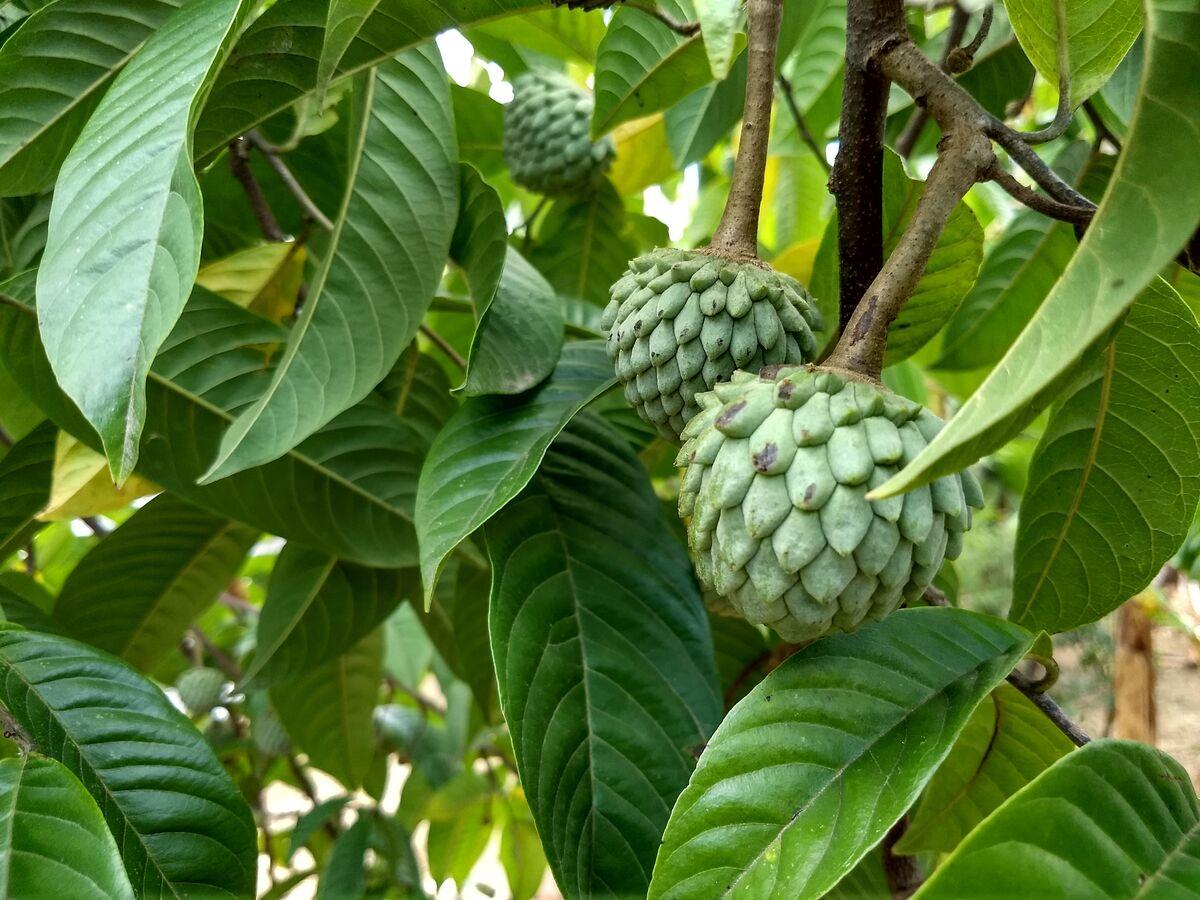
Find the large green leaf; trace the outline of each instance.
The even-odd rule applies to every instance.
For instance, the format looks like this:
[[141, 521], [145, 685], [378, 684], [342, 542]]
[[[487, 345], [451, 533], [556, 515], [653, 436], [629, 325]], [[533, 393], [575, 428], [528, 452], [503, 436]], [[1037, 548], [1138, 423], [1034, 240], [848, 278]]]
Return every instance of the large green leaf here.
[[[205, 157], [223, 149], [232, 139], [290, 105], [316, 88], [318, 63], [324, 38], [328, 0], [278, 0], [248, 27], [237, 45], [237, 53], [219, 75], [196, 131], [197, 156]], [[547, 7], [545, 0], [381, 0], [341, 58], [337, 72], [339, 78], [368, 69], [443, 32], [522, 11]]]
[[395, 363], [415, 334], [435, 291], [446, 261], [457, 210], [456, 152], [447, 81], [436, 46], [431, 45], [403, 54], [357, 81], [349, 184], [328, 248], [283, 355], [264, 394], [231, 425], [212, 464], [201, 480], [214, 481], [276, 459], [367, 395]]
[[897, 853], [951, 852], [985, 817], [1054, 762], [1074, 749], [1073, 745], [1051, 721], [1015, 688], [1002, 683], [978, 706], [952, 750], [929, 783], [903, 837], [895, 847]]
[[564, 318], [563, 303], [545, 278], [514, 248], [509, 245], [504, 256], [504, 269], [495, 298], [481, 316], [472, 341], [469, 367], [463, 390], [468, 397], [489, 394], [518, 394], [534, 387], [553, 371], [558, 361], [563, 340]]
[[1140, 0], [1006, 0], [1005, 5], [1011, 25], [1022, 47], [1039, 72], [1054, 86], [1059, 80], [1058, 52], [1061, 37], [1056, 23], [1056, 4], [1061, 3], [1064, 9], [1072, 107], [1076, 106], [1101, 87], [1123, 59], [1141, 30], [1143, 15]]
[[796, 4], [795, 45], [784, 67], [799, 109], [805, 113], [830, 85], [844, 63], [846, 23], [846, 0], [818, 0], [810, 3]]
[[[371, 400], [349, 410], [277, 461], [208, 486], [195, 483], [216, 450], [223, 429], [238, 411], [260, 395], [269, 376], [260, 345], [277, 343], [284, 334], [278, 327], [198, 288], [149, 375], [148, 414], [138, 472], [189, 502], [264, 530], [368, 565], [403, 566], [417, 562], [411, 511], [417, 475], [426, 442], [417, 423], [410, 425]], [[10, 282], [0, 294], [0, 363], [58, 425], [95, 449], [100, 440], [56, 385], [38, 341], [27, 277]]]
[[253, 894], [256, 875], [256, 829], [247, 804], [204, 739], [158, 688], [111, 655], [69, 639], [27, 631], [0, 630], [0, 701], [31, 737], [38, 750], [61, 761], [82, 783], [100, 807], [138, 895], [167, 897], [204, 896], [238, 898]]
[[[597, 49], [605, 33], [605, 25], [602, 13], [585, 14], [562, 7], [525, 13], [521, 16], [501, 19], [475, 26], [468, 34], [469, 40], [478, 34], [517, 44], [550, 57], [589, 64], [595, 60]], [[517, 74], [506, 70], [507, 75]]]
[[962, 468], [1005, 443], [1039, 413], [1061, 389], [1088, 348], [1108, 334], [1139, 293], [1175, 255], [1200, 222], [1200, 155], [1192, 152], [1200, 138], [1200, 124], [1193, 111], [1200, 106], [1200, 11], [1191, 0], [1147, 0], [1146, 55], [1140, 98], [1129, 135], [1099, 209], [1070, 264], [1025, 330], [985, 381], [948, 424], [908, 466], [874, 492], [878, 497], [895, 495]]
[[42, 584], [29, 575], [13, 571], [0, 572], [0, 620], [13, 623], [29, 630], [40, 631], [57, 632], [58, 628], [49, 616], [48, 611], [53, 607], [55, 599]]
[[38, 275], [38, 312], [41, 340], [58, 381], [99, 435], [116, 482], [121, 483], [133, 472], [146, 413], [145, 381], [153, 359], [181, 313], [198, 270], [203, 225], [201, 192], [192, 169], [191, 136], [197, 113], [251, 5], [243, 0], [196, 0], [177, 11], [151, 37], [117, 77], [67, 155], [55, 186], [46, 248]]
[[365, 812], [359, 814], [354, 823], [337, 837], [332, 847], [325, 867], [320, 876], [316, 900], [357, 900], [365, 896], [366, 876], [364, 869], [364, 858], [369, 845], [371, 823]]
[[[682, 36], [654, 17], [641, 10], [618, 8], [597, 51], [595, 74], [595, 104], [592, 122], [593, 138], [607, 133], [619, 124], [666, 109], [713, 78], [701, 35]], [[678, 21], [688, 21], [694, 18], [690, 0], [659, 0], [657, 7]]]
[[19, 29], [0, 46], [0, 108], [21, 112], [0, 119], [0, 196], [31, 194], [50, 187], [64, 158], [115, 74], [146, 39], [180, 4], [180, 0], [144, 0], [134, 6], [126, 0], [59, 0], [42, 8], [23, 21]]
[[[265, 600], [257, 624], [255, 654], [243, 680], [268, 685], [300, 677], [314, 667], [341, 655], [384, 621], [402, 599], [402, 570], [375, 569], [348, 563], [327, 554], [288, 543], [273, 566]], [[411, 588], [416, 588], [416, 578], [410, 579]]]
[[372, 720], [382, 674], [383, 632], [377, 628], [340, 656], [289, 681], [275, 685], [271, 690], [271, 700], [288, 734], [296, 744], [308, 754], [310, 763], [336, 777], [348, 790], [359, 787], [366, 776], [375, 742]]
[[257, 536], [257, 530], [198, 508], [165, 493], [144, 506], [84, 556], [68, 576], [53, 610], [54, 619], [66, 634], [117, 655], [136, 668], [150, 672], [178, 643], [188, 626], [227, 588]]
[[482, 397], [469, 399], [447, 423], [431, 447], [417, 487], [416, 517], [421, 555], [421, 570], [427, 603], [448, 554], [521, 491], [532, 476], [550, 444], [571, 418], [585, 405], [614, 383], [613, 371], [600, 340], [567, 344], [553, 375], [533, 392], [514, 397]]
[[626, 237], [627, 215], [623, 202], [611, 183], [605, 180], [596, 190], [580, 197], [560, 199], [553, 204], [538, 224], [538, 241], [529, 258], [561, 296], [586, 300], [603, 307], [607, 304], [611, 285], [621, 276], [636, 249]]
[[1141, 294], [1111, 345], [1093, 352], [1088, 371], [1052, 415], [1031, 462], [1028, 483], [1021, 506], [1015, 551], [1014, 598], [1010, 618], [1028, 627], [1057, 633], [1097, 620], [1145, 587], [1183, 541], [1200, 496], [1200, 332], [1193, 313], [1161, 278]]
[[58, 430], [52, 423], [44, 422], [9, 449], [0, 461], [0, 560], [6, 559], [27, 543], [41, 526], [36, 517], [46, 508], [50, 495]]
[[948, 752], [977, 704], [1003, 679], [1029, 648], [1033, 636], [1005, 621], [949, 607], [904, 610], [850, 635], [824, 638], [789, 658], [732, 710], [710, 741], [687, 788], [674, 808], [655, 867], [650, 897], [816, 898], [834, 886], [907, 810]]
[[[1000, 359], [1035, 312], [1067, 265], [1078, 243], [1069, 223], [1057, 222], [1032, 209], [1017, 214], [1005, 228], [1002, 236], [985, 258], [976, 283], [946, 327], [936, 369], [967, 370], [991, 366]], [[1055, 160], [1055, 170], [1069, 181], [1074, 181], [1081, 171], [1087, 151], [1086, 143], [1077, 142], [1064, 150]]]
[[495, 296], [505, 265], [505, 251], [508, 241], [508, 231], [503, 205], [498, 194], [471, 165], [461, 162], [458, 168], [459, 180], [459, 208], [449, 252], [455, 263], [462, 268], [467, 279], [477, 319], [486, 311]]
[[133, 900], [133, 892], [116, 846], [97, 804], [76, 777], [59, 762], [34, 754], [0, 760], [0, 895], [10, 900], [36, 900], [52, 896], [92, 900]]
[[741, 9], [739, 0], [694, 0], [694, 5], [712, 77], [716, 79], [723, 79], [728, 75], [735, 51], [735, 40], [738, 30]]
[[491, 580], [490, 569], [463, 562], [456, 564], [452, 562], [450, 570], [442, 575], [428, 611], [423, 612], [418, 608], [423, 628], [442, 658], [456, 675], [469, 686], [481, 711], [490, 722], [495, 717], [498, 707], [487, 625], [487, 614]]
[[489, 624], [500, 693], [522, 779], [553, 873], [569, 897], [645, 895], [657, 843], [676, 797], [687, 781], [697, 752], [720, 718], [721, 706], [706, 618], [685, 552], [662, 518], [661, 507], [628, 443], [597, 417], [584, 416], [560, 436], [527, 491], [485, 528], [494, 574]]
[[978, 896], [983, 884], [988, 896], [1105, 900], [1162, 897], [1190, 898], [1200, 893], [1200, 804], [1185, 768], [1160, 751], [1132, 741], [1099, 740], [1063, 758], [1001, 807], [967, 838], [916, 895], [924, 900]]
[[318, 97], [322, 96], [335, 73], [340, 60], [366, 19], [379, 4], [380, 0], [330, 0], [326, 19], [325, 32], [317, 68], [316, 87]]
[[666, 110], [664, 117], [670, 151], [675, 164], [681, 168], [706, 156], [718, 142], [725, 137], [742, 116], [747, 68], [747, 57], [743, 53], [733, 64], [727, 78], [706, 84]]
[[501, 171], [505, 165], [503, 153], [503, 106], [483, 92], [452, 84], [451, 91], [460, 159], [470, 164], [483, 173], [490, 175]]

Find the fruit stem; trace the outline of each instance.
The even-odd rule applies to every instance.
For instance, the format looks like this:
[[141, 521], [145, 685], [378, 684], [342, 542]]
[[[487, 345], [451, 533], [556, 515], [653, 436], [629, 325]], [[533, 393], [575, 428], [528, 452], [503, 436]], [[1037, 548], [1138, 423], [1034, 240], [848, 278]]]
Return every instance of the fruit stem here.
[[777, 47], [782, 13], [782, 0], [748, 0], [747, 80], [742, 130], [729, 193], [722, 217], [708, 248], [721, 256], [735, 259], [757, 259], [758, 227], [769, 139]]

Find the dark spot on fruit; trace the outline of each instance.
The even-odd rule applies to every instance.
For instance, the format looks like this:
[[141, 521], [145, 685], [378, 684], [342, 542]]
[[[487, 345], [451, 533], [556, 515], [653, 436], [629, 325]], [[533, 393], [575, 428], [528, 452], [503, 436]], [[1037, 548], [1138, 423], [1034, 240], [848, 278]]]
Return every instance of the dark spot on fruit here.
[[735, 419], [737, 415], [746, 405], [746, 400], [739, 400], [728, 407], [719, 415], [715, 423], [718, 427], [727, 426]]
[[763, 473], [767, 472], [776, 461], [778, 457], [778, 448], [776, 443], [772, 442], [768, 442], [759, 453], [754, 454], [752, 458], [753, 463], [757, 471]]
[[785, 381], [779, 384], [778, 393], [779, 398], [784, 401], [789, 400], [795, 389], [794, 383], [790, 381]]
[[815, 493], [816, 485], [815, 483], [811, 483], [806, 489], [804, 493], [804, 501], [806, 504], [811, 502]]

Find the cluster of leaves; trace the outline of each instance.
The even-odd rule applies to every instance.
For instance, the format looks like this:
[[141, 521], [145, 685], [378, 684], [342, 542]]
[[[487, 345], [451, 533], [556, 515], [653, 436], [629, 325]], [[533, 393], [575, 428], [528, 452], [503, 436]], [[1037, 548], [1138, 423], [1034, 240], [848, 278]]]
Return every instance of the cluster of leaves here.
[[[922, 896], [964, 896], [979, 882], [1006, 896], [1033, 895], [1049, 879], [1073, 897], [1200, 889], [1200, 803], [1178, 764], [1147, 747], [1103, 740], [1077, 751], [1005, 677], [1028, 653], [1046, 659], [1051, 635], [1098, 620], [1145, 586], [1183, 541], [1200, 495], [1200, 278], [1172, 262], [1200, 210], [1200, 8], [1185, 0], [1069, 0], [1065, 20], [1073, 99], [1089, 106], [1045, 152], [1101, 208], [1083, 238], [980, 184], [954, 213], [888, 342], [888, 385], [955, 417], [895, 487], [911, 486], [984, 457], [987, 489], [1021, 505], [1008, 619], [963, 609], [914, 609], [792, 653], [764, 630], [706, 613], [674, 514], [673, 452], [623, 404], [597, 328], [600, 312], [628, 259], [655, 246], [705, 244], [723, 207], [747, 74], [742, 10], [730, 0], [658, 0], [659, 17], [633, 6], [583, 13], [528, 0], [18, 0], [5, 6], [0, 55], [0, 420], [7, 448], [0, 462], [0, 703], [7, 736], [0, 771], [0, 891], [11, 896], [281, 895], [315, 876], [321, 897], [426, 896], [432, 882], [490, 882], [495, 853], [512, 897], [532, 898], [548, 869], [565, 896], [744, 897], [888, 896], [880, 839], [908, 812], [911, 824], [892, 850], [937, 867]], [[837, 133], [847, 21], [845, 0], [786, 3], [777, 61], [794, 104], [776, 103], [760, 235], [762, 257], [811, 286], [828, 322], [837, 322], [838, 240], [823, 155]], [[511, 183], [503, 161], [503, 91], [508, 80], [536, 65], [594, 81], [593, 136], [613, 135], [616, 163], [597, 189], [545, 203]], [[1032, 123], [1052, 111], [1059, 54], [1040, 5], [1010, 0], [961, 82], [990, 113]], [[910, 222], [938, 136], [930, 123], [907, 160], [887, 151], [882, 225], [889, 250]], [[913, 36], [936, 58], [948, 30], [946, 10], [909, 13]], [[451, 81], [434, 37], [451, 29], [471, 43]], [[893, 142], [917, 111], [897, 92], [886, 125]], [[674, 204], [676, 233], [646, 210]], [[298, 791], [301, 815], [279, 812]]]

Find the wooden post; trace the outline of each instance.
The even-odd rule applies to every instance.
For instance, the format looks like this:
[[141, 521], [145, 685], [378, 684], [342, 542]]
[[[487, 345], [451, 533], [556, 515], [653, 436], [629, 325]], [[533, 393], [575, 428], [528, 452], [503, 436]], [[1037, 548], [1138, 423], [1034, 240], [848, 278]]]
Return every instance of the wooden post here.
[[1115, 625], [1114, 694], [1114, 714], [1112, 734], [1115, 738], [1133, 739], [1153, 746], [1156, 742], [1155, 674], [1153, 653], [1152, 622], [1148, 611], [1156, 604], [1156, 597], [1150, 588], [1126, 602], [1118, 611]]

